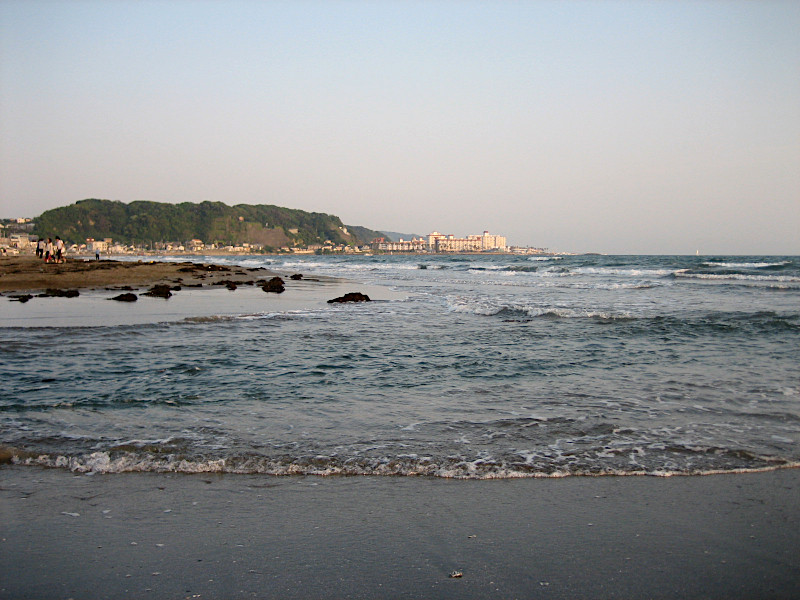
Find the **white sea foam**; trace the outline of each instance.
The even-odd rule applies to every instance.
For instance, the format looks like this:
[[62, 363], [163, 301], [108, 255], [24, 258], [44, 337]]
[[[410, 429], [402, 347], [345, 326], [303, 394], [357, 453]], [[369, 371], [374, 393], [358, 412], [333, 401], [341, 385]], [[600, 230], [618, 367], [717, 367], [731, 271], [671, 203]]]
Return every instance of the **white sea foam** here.
[[720, 273], [701, 273], [675, 272], [676, 277], [691, 279], [720, 280], [752, 281], [755, 282], [800, 282], [800, 277], [781, 275], [752, 275], [733, 273], [724, 274]]
[[[800, 462], [783, 462], [761, 457], [763, 464], [757, 467], [705, 468], [682, 467], [669, 461], [663, 461], [658, 467], [645, 467], [639, 460], [647, 454], [642, 448], [635, 447], [629, 450], [627, 467], [557, 464], [552, 463], [553, 457], [560, 463], [567, 455], [554, 455], [548, 459], [536, 453], [518, 452], [523, 465], [506, 463], [488, 454], [472, 459], [450, 457], [441, 464], [428, 455], [420, 457], [412, 453], [393, 457], [360, 462], [333, 463], [327, 455], [320, 455], [309, 461], [287, 463], [265, 458], [234, 460], [219, 459], [191, 460], [167, 456], [142, 455], [127, 453], [112, 457], [106, 451], [78, 456], [40, 456], [13, 459], [14, 464], [63, 468], [77, 473], [102, 474], [141, 472], [180, 473], [192, 474], [209, 473], [256, 474], [275, 476], [346, 476], [350, 475], [387, 476], [426, 476], [455, 479], [560, 478], [571, 476], [642, 476], [707, 475], [734, 472], [738, 473], [759, 472], [800, 467]], [[614, 458], [622, 454], [608, 451], [600, 451], [595, 455]], [[536, 469], [536, 464], [549, 465], [543, 470]]]
[[792, 263], [789, 261], [783, 261], [781, 262], [704, 262], [704, 266], [712, 267], [733, 268], [761, 268], [785, 266]]
[[603, 310], [584, 308], [558, 307], [548, 307], [536, 306], [523, 303], [500, 303], [496, 300], [492, 299], [477, 300], [473, 298], [459, 297], [450, 297], [448, 301], [448, 309], [453, 312], [467, 313], [483, 316], [492, 316], [507, 311], [515, 312], [531, 318], [540, 317], [552, 317], [568, 319], [575, 318], [587, 318], [608, 320], [637, 318], [630, 312], [626, 311], [614, 312]]
[[583, 275], [617, 276], [630, 277], [662, 277], [674, 274], [676, 271], [673, 269], [628, 269], [605, 267], [580, 267], [573, 270], [575, 273]]
[[[637, 280], [639, 281], [627, 282], [603, 283], [593, 283], [581, 284], [586, 289], [615, 290], [638, 289], [648, 289], [656, 287], [660, 287], [670, 285], [670, 283], [663, 281], [659, 281]], [[580, 284], [574, 285], [571, 287], [579, 287]]]

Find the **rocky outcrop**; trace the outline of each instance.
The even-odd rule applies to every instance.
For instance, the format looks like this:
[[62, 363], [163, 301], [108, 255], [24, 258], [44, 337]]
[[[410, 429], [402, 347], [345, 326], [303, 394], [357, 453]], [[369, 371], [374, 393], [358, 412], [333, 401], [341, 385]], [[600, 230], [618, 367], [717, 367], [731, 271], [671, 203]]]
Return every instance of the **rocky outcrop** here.
[[260, 282], [260, 286], [264, 292], [281, 293], [285, 291], [284, 282], [280, 277], [274, 277], [269, 280]]
[[291, 280], [296, 280], [294, 281], [301, 280], [302, 280], [303, 276], [303, 275], [298, 273], [296, 274], [292, 274], [290, 277]]
[[197, 271], [218, 272], [227, 272], [232, 270], [230, 268], [222, 265], [206, 264], [190, 264], [186, 266], [179, 268], [178, 271], [183, 272], [189, 273]]
[[38, 297], [63, 297], [70, 298], [79, 296], [79, 291], [74, 289], [63, 290], [61, 289], [54, 289], [50, 288], [52, 289], [47, 289], [45, 293], [38, 294]]
[[231, 280], [224, 279], [213, 283], [212, 285], [219, 286], [225, 286], [229, 291], [234, 291], [238, 288], [237, 283]]
[[157, 297], [161, 297], [166, 299], [172, 296], [171, 289], [170, 285], [163, 284], [159, 284], [154, 286], [148, 291], [142, 294], [146, 296]]
[[366, 302], [370, 301], [370, 297], [365, 294], [358, 292], [351, 292], [353, 293], [348, 293], [343, 296], [332, 299], [327, 301], [329, 303], [337, 303], [360, 302]]
[[138, 300], [138, 296], [133, 293], [124, 293], [109, 299], [114, 300], [122, 302], [134, 302]]

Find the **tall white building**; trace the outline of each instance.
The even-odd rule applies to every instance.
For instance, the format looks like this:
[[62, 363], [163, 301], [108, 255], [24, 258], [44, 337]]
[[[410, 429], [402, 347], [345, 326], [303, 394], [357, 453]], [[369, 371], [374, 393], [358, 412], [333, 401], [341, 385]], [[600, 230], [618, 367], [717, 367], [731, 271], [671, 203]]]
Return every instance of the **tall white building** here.
[[468, 236], [471, 237], [479, 237], [481, 242], [481, 249], [484, 251], [496, 250], [501, 251], [505, 251], [507, 247], [506, 237], [504, 236], [490, 234], [488, 231], [484, 231], [482, 235], [478, 236]]

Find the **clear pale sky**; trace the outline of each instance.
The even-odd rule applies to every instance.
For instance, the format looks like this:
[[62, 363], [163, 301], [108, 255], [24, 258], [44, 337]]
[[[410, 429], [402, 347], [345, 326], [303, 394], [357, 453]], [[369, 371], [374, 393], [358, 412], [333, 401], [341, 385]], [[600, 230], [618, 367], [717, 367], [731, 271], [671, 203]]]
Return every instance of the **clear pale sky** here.
[[423, 235], [434, 229], [459, 236], [486, 231], [506, 235], [510, 244], [613, 253], [800, 254], [800, 1], [783, 1], [395, 1], [4, 1], [0, 2], [0, 217], [30, 216], [89, 197], [129, 201], [259, 203], [337, 214], [347, 224]]

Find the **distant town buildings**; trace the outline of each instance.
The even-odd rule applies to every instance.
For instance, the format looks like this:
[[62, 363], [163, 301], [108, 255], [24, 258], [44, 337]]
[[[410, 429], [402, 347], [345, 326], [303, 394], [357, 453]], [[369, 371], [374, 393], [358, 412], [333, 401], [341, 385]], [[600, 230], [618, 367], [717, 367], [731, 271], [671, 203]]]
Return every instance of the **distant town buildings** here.
[[[376, 238], [370, 244], [359, 246], [326, 240], [321, 244], [311, 244], [303, 246], [284, 246], [276, 250], [280, 253], [311, 254], [342, 254], [379, 252], [396, 253], [489, 253], [538, 254], [549, 252], [546, 248], [508, 246], [506, 237], [485, 232], [461, 237], [434, 231], [426, 236], [414, 237], [409, 240], [390, 241], [385, 238]], [[204, 241], [197, 238], [185, 241], [144, 241], [129, 245], [114, 241], [110, 238], [99, 240], [89, 238], [83, 243], [74, 243], [67, 247], [67, 252], [72, 255], [97, 254], [111, 255], [132, 254], [213, 254], [217, 253], [254, 254], [276, 251], [260, 244], [246, 243], [231, 245]], [[29, 233], [35, 225], [31, 219], [3, 219], [0, 223], [0, 248], [6, 253], [33, 253], [38, 237]], [[348, 234], [347, 228], [343, 226], [339, 228], [344, 234]], [[298, 229], [289, 229], [290, 233], [296, 234]]]
[[372, 241], [371, 248], [376, 251], [401, 252], [423, 252], [446, 253], [471, 252], [505, 252], [507, 248], [506, 237], [498, 235], [494, 235], [486, 231], [479, 235], [469, 235], [464, 238], [457, 238], [451, 234], [444, 234], [434, 231], [425, 238], [414, 238], [408, 242], [402, 239], [398, 242], [392, 242], [380, 237]]
[[428, 251], [428, 246], [426, 241], [422, 238], [414, 238], [410, 241], [401, 239], [397, 242], [389, 241], [384, 238], [375, 238], [370, 245], [371, 250], [382, 252], [424, 252]]
[[502, 252], [506, 250], [506, 238], [502, 236], [489, 234], [487, 230], [480, 235], [469, 235], [465, 238], [457, 238], [452, 235], [444, 235], [435, 231], [428, 236], [429, 250], [436, 252]]

